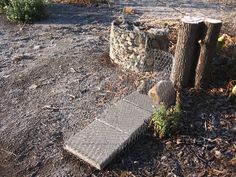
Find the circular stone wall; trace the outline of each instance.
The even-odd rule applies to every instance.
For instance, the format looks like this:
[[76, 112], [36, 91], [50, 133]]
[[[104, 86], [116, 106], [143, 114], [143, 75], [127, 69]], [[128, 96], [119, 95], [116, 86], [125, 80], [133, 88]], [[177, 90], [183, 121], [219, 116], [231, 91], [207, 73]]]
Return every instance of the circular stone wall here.
[[165, 29], [159, 29], [148, 27], [141, 26], [139, 23], [134, 23], [117, 21], [113, 21], [111, 26], [110, 41], [110, 57], [113, 62], [118, 64], [125, 68], [130, 70], [137, 71], [146, 72], [153, 71], [154, 67], [154, 58], [148, 55], [149, 51], [154, 49], [168, 51], [168, 42], [167, 33]]

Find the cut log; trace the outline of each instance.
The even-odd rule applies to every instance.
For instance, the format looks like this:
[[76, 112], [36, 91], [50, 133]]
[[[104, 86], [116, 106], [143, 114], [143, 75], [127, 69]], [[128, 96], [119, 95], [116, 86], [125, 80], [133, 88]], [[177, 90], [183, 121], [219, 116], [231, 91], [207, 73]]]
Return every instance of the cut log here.
[[211, 64], [212, 59], [214, 56], [217, 40], [219, 35], [222, 24], [221, 20], [207, 19], [205, 20], [204, 29], [204, 33], [203, 37], [200, 42], [200, 48], [201, 46], [198, 62], [196, 69], [195, 82], [195, 87], [196, 89], [205, 88], [208, 86], [210, 78]]
[[185, 17], [181, 19], [181, 22], [179, 30], [177, 44], [175, 54], [175, 60], [174, 58], [171, 74], [171, 80], [176, 88], [180, 89], [192, 86], [194, 83], [195, 69], [199, 55], [200, 46], [198, 42], [201, 36], [201, 33], [203, 24], [203, 20], [202, 18], [194, 17]]

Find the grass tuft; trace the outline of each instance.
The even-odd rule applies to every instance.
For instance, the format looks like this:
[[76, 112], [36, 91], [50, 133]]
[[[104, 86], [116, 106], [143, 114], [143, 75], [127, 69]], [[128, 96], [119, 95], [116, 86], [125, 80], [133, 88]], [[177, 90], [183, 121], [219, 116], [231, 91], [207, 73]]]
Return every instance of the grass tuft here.
[[150, 126], [153, 127], [154, 130], [156, 135], [157, 135], [161, 138], [168, 137], [174, 134], [179, 127], [183, 116], [183, 113], [180, 107], [180, 104], [177, 104], [168, 109], [163, 106], [158, 110], [155, 111], [152, 118], [150, 122]]

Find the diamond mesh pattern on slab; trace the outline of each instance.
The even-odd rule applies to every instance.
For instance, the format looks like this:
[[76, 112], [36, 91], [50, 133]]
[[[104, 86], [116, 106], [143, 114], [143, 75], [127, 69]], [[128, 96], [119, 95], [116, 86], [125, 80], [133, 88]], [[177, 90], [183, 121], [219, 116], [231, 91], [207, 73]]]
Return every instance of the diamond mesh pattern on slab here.
[[[137, 93], [134, 93], [113, 105], [93, 122], [91, 124], [68, 140], [64, 148], [90, 164], [96, 168], [101, 169], [107, 165], [114, 157], [128, 145], [134, 142], [139, 136], [147, 127], [145, 121], [149, 119], [152, 113], [148, 107], [152, 105], [148, 101], [148, 96], [141, 95]], [[140, 100], [140, 95], [143, 100], [146, 100], [144, 104], [139, 104], [137, 107], [137, 100]], [[129, 102], [126, 101], [129, 100]]]
[[108, 109], [100, 116], [98, 120], [105, 122], [117, 129], [128, 134], [130, 134], [140, 127], [140, 126], [144, 124], [144, 121], [149, 119], [152, 113], [148, 111], [144, 110], [123, 100], [121, 100], [114, 105], [112, 106]]
[[140, 94], [140, 93], [136, 91], [132, 93], [124, 98], [122, 99], [125, 100], [127, 102], [132, 104], [140, 108], [150, 112], [153, 113], [155, 109], [154, 109], [152, 100], [146, 95]]
[[80, 132], [70, 138], [66, 143], [65, 149], [69, 151], [82, 159], [87, 162], [99, 169], [101, 169], [110, 162], [111, 159], [123, 148], [123, 144], [128, 140], [129, 136], [128, 134], [122, 132], [117, 130], [112, 127], [100, 122], [100, 121], [96, 120]]

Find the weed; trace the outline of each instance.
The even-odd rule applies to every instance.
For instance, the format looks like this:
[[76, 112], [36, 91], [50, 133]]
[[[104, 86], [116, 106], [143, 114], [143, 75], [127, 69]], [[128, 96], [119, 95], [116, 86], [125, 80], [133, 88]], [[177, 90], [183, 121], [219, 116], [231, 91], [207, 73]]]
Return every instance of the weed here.
[[47, 4], [47, 0], [0, 0], [0, 7], [6, 14], [8, 19], [12, 21], [33, 22], [31, 21], [37, 20], [45, 16], [45, 11], [44, 11]]
[[160, 109], [155, 111], [152, 118], [150, 122], [150, 126], [152, 126], [155, 132], [155, 134], [158, 134], [160, 138], [171, 136], [177, 129], [180, 125], [181, 120], [183, 116], [183, 114], [179, 104], [177, 103], [176, 105], [171, 107], [168, 109], [163, 106]]

